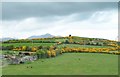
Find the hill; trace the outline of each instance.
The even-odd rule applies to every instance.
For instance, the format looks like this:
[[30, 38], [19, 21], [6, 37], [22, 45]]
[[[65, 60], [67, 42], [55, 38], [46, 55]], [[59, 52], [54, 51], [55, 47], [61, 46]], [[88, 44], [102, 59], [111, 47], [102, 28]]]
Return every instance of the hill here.
[[55, 36], [48, 33], [42, 35], [38, 35], [34, 36], [36, 35], [28, 37], [28, 39], [41, 38], [51, 38]]
[[4, 41], [13, 40], [16, 38], [4, 37], [6, 38], [0, 38], [0, 41]]

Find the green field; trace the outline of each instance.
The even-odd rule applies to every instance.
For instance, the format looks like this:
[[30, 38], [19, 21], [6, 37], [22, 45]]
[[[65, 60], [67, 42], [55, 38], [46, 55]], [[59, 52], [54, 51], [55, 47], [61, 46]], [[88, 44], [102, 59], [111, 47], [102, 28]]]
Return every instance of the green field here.
[[[39, 59], [38, 61], [33, 62], [29, 64], [12, 65], [9, 65], [5, 67], [3, 67], [3, 69], [2, 73], [5, 75], [117, 75], [118, 73], [118, 55], [107, 54], [91, 53], [65, 53], [61, 55], [54, 58], [43, 59]], [[32, 66], [32, 68], [29, 67]], [[28, 66], [29, 68], [26, 67]]]
[[111, 48], [111, 46], [99, 46], [89, 45], [85, 45], [73, 44], [62, 44], [58, 46], [60, 47], [64, 47], [77, 48]]
[[50, 46], [56, 44], [54, 43], [5, 43], [1, 45], [4, 46], [8, 46], [12, 45], [16, 47], [21, 46]]
[[[51, 46], [56, 44], [54, 43], [5, 43], [1, 45], [4, 46], [8, 46], [12, 45], [16, 47], [23, 46]], [[86, 45], [72, 44], [62, 44], [57, 46], [60, 47], [60, 48], [66, 46], [64, 47], [77, 48], [110, 48], [112, 46], [98, 46], [90, 45]]]

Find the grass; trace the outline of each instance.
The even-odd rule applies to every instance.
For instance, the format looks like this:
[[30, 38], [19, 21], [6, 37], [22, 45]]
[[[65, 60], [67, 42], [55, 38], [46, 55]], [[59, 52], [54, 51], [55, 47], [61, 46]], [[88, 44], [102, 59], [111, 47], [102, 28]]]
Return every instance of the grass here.
[[[56, 58], [41, 59], [37, 61], [33, 62], [30, 64], [11, 65], [9, 65], [5, 67], [4, 66], [2, 71], [3, 75], [117, 75], [118, 73], [118, 56], [116, 55], [106, 54], [90, 53], [63, 53], [65, 54], [55, 57]], [[29, 67], [32, 66], [32, 68]], [[26, 67], [28, 66], [29, 68]]]
[[[0, 58], [0, 76], [2, 76], [2, 59]], [[2, 55], [2, 51], [0, 49], [0, 56]]]
[[21, 46], [50, 46], [56, 44], [54, 43], [32, 43], [34, 44], [30, 43], [5, 43], [1, 45], [3, 46], [7, 46], [12, 45], [16, 47]]
[[[1, 45], [4, 46], [8, 46], [12, 45], [16, 47], [21, 46], [50, 46], [56, 44], [54, 43], [32, 43], [34, 44], [30, 43], [5, 43]], [[60, 48], [66, 46], [66, 47], [75, 48], [110, 48], [110, 46], [98, 46], [90, 45], [86, 45], [72, 44], [63, 44], [59, 45]]]
[[0, 56], [2, 54], [2, 50], [0, 50]]
[[64, 47], [76, 48], [110, 48], [112, 46], [99, 46], [89, 45], [85, 45], [73, 44], [63, 44], [59, 45], [60, 48], [66, 46]]

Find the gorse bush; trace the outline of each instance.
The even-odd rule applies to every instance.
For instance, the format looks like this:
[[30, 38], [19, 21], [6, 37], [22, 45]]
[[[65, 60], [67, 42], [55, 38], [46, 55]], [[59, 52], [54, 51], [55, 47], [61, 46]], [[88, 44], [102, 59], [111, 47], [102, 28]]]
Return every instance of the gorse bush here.
[[55, 57], [56, 56], [56, 52], [57, 51], [53, 50], [51, 52], [51, 57]]
[[50, 58], [51, 56], [51, 51], [47, 51], [47, 57]]
[[36, 47], [32, 47], [31, 51], [34, 52], [35, 52], [39, 49]]
[[62, 51], [63, 53], [68, 52], [84, 52], [97, 53], [110, 53], [110, 51], [117, 51], [119, 49], [117, 48], [73, 48], [65, 47], [67, 48], [62, 48]]

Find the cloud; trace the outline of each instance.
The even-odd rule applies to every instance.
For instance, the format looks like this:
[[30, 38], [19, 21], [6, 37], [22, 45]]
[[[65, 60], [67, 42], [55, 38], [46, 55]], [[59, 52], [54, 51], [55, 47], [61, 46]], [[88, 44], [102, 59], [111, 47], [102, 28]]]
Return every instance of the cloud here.
[[[0, 0], [3, 2], [108, 2], [108, 0], [43, 0], [45, 1], [41, 0], [16, 0], [18, 1], [14, 0]], [[109, 2], [118, 2], [120, 0], [109, 0]]]
[[[108, 0], [0, 0], [3, 2], [108, 2]], [[109, 0], [109, 2], [118, 2], [120, 0]]]
[[55, 35], [67, 36], [70, 34], [74, 36], [88, 37], [103, 38], [115, 40], [115, 39], [118, 35], [118, 9], [117, 2], [74, 2], [3, 2], [2, 7], [2, 14], [3, 12], [2, 19], [2, 23], [0, 27], [0, 35], [1, 33], [3, 37], [9, 37], [22, 38], [26, 38], [33, 35], [39, 35], [43, 34], [48, 33]]
[[90, 15], [87, 19], [79, 19], [84, 15], [80, 13], [78, 13], [62, 16], [53, 16], [52, 18], [50, 17], [32, 17], [21, 20], [16, 20], [6, 21], [4, 19], [2, 26], [2, 33], [4, 37], [7, 36], [19, 38], [26, 38], [32, 35], [39, 35], [43, 34], [48, 33], [55, 35], [57, 35], [66, 36], [70, 34], [74, 36], [88, 37], [103, 38], [115, 40], [115, 39], [118, 35], [118, 21], [117, 19], [118, 15], [118, 11], [116, 10], [106, 10], [102, 11], [97, 11], [93, 13], [91, 13], [91, 17]]
[[91, 17], [91, 13], [93, 13], [97, 11], [102, 11], [106, 10], [117, 9], [117, 2], [3, 2], [2, 5], [2, 11], [3, 15], [2, 16], [2, 20], [22, 20], [27, 18], [36, 17], [50, 17], [52, 18], [54, 16], [65, 16], [78, 13], [85, 15], [79, 19], [87, 19], [90, 15]]

